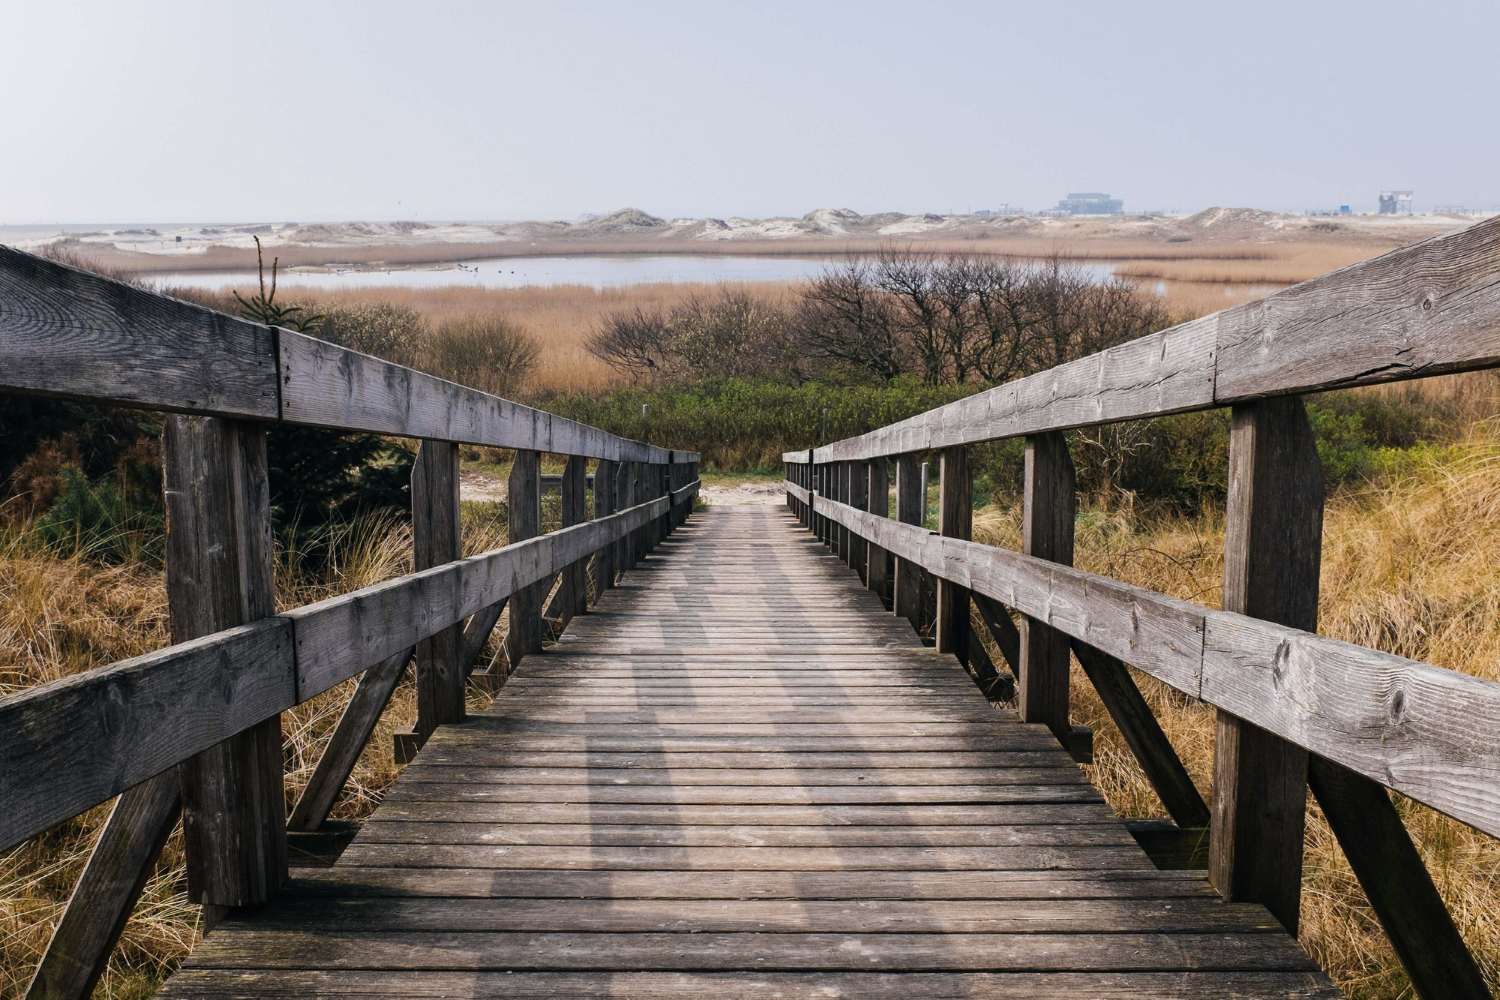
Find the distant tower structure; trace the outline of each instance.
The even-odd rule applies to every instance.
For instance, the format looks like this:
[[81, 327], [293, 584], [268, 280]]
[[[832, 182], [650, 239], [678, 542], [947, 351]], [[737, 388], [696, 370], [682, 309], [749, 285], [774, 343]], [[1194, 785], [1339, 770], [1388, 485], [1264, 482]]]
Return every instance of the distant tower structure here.
[[1412, 200], [1413, 192], [1409, 190], [1404, 191], [1388, 190], [1380, 193], [1378, 215], [1412, 215]]
[[1089, 192], [1070, 193], [1057, 204], [1056, 212], [1074, 215], [1121, 214], [1123, 210], [1123, 200], [1112, 199], [1108, 193]]

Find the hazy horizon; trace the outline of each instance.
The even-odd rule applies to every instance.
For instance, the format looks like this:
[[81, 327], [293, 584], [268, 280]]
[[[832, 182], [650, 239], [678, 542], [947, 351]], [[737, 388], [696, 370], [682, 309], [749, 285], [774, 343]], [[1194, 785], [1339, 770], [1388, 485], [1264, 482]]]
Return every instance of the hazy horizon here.
[[893, 4], [653, 4], [648, 6], [460, 4], [417, 10], [382, 1], [357, 8], [271, 4], [246, 12], [184, 4], [13, 5], [7, 14], [10, 77], [26, 83], [27, 99], [0, 104], [0, 225], [21, 226], [353, 221], [571, 219], [631, 206], [664, 218], [800, 216], [817, 208], [945, 214], [1008, 204], [1044, 209], [1070, 191], [1108, 191], [1134, 210], [1244, 206], [1284, 212], [1349, 206], [1368, 212], [1382, 188], [1414, 189], [1417, 210], [1453, 204], [1483, 209], [1500, 204], [1500, 135], [1492, 126], [1500, 10], [1494, 3], [1263, 5], [1248, 13], [1181, 4], [1071, 5], [1066, 16], [1028, 6], [954, 3], [910, 9]]

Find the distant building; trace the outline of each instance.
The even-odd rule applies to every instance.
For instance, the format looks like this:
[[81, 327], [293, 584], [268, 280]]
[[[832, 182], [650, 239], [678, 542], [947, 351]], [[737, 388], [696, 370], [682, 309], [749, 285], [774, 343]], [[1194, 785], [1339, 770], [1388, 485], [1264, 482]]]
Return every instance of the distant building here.
[[1379, 204], [1378, 215], [1412, 215], [1412, 191], [1382, 191], [1379, 197]]
[[1077, 215], [1098, 215], [1121, 214], [1123, 210], [1123, 200], [1112, 199], [1108, 193], [1086, 192], [1084, 193], [1071, 193], [1058, 202], [1056, 212]]
[[987, 209], [981, 209], [973, 212], [972, 214], [978, 216], [992, 216], [996, 214], [993, 210]]

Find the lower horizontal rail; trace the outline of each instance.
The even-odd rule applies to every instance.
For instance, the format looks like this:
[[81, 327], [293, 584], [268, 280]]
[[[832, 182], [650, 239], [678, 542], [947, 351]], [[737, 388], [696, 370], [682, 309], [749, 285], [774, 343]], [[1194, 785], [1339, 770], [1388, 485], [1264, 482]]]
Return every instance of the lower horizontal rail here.
[[0, 699], [0, 837], [0, 850], [7, 849], [148, 779], [239, 732], [331, 688], [346, 679], [628, 535], [697, 495], [697, 481], [670, 494], [613, 514], [241, 626], [55, 681]]
[[1391, 654], [1237, 614], [1213, 610], [1056, 563], [936, 533], [845, 505], [788, 482], [786, 491], [824, 517], [937, 576], [994, 599], [1121, 660], [1187, 694], [1230, 713], [1493, 836], [1500, 836], [1500, 711], [1500, 684]]

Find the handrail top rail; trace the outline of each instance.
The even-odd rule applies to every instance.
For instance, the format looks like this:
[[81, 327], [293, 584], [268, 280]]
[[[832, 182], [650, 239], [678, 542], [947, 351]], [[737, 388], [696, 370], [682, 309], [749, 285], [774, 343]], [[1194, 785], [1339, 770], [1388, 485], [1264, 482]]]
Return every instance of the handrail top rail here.
[[1409, 379], [1500, 366], [1500, 217], [1395, 250], [1232, 307], [978, 393], [866, 433], [817, 447], [783, 453], [783, 463], [795, 464], [871, 459], [1033, 434], [1226, 406], [1253, 399]]
[[286, 329], [267, 326], [0, 245], [0, 390], [109, 405], [314, 426], [610, 460], [687, 465], [699, 461], [698, 453], [672, 450], [637, 441]]

